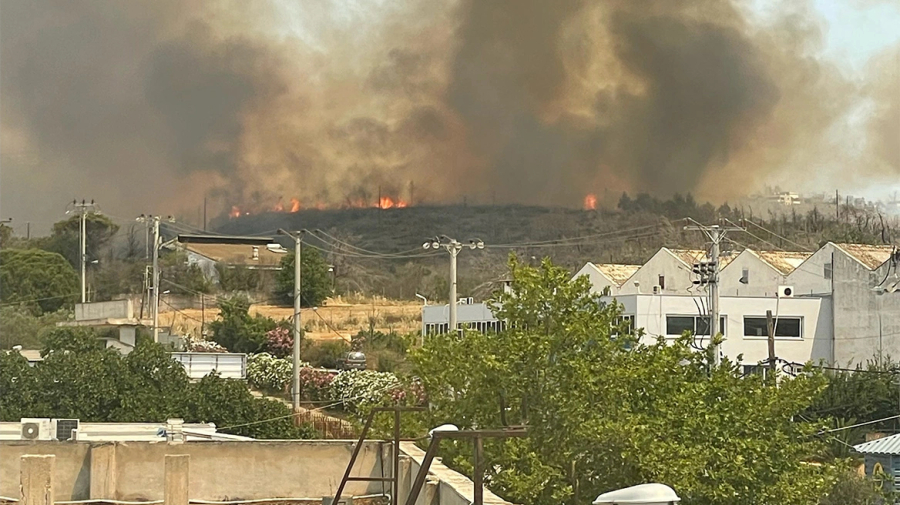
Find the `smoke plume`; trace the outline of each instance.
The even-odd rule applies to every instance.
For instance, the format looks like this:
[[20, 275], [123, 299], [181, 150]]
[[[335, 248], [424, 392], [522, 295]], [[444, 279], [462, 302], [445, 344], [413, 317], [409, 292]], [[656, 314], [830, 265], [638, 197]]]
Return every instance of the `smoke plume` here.
[[[220, 208], [266, 209], [295, 197], [303, 206], [369, 204], [381, 194], [419, 202], [483, 201], [578, 205], [587, 191], [612, 197], [624, 190], [666, 194], [693, 191], [718, 200], [752, 192], [770, 177], [813, 176], [823, 164], [847, 163], [867, 171], [875, 158], [898, 172], [896, 74], [879, 76], [862, 90], [816, 56], [821, 48], [819, 21], [805, 2], [793, 2], [764, 20], [752, 14], [741, 0], [607, 0], [513, 0], [444, 2], [302, 2], [55, 0], [3, 3], [0, 12], [0, 129], [4, 209], [26, 209], [51, 222], [66, 199], [91, 197], [124, 216], [146, 211], [195, 213], [206, 196]], [[874, 101], [865, 151], [854, 155], [843, 143], [842, 119], [862, 97]]]

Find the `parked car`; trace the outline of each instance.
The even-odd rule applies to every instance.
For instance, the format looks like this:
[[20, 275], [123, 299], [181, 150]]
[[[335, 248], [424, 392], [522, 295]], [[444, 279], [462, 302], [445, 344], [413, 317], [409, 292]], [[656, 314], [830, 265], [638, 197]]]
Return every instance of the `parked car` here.
[[343, 354], [342, 357], [338, 360], [337, 367], [340, 370], [366, 370], [366, 357], [364, 353], [360, 352], [349, 352]]

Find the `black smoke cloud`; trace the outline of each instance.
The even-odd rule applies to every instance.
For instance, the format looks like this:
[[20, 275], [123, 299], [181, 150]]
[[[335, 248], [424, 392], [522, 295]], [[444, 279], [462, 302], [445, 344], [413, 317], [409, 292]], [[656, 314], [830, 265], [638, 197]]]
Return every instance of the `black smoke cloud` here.
[[[462, 1], [443, 4], [419, 0], [363, 6], [350, 3], [306, 2], [300, 11], [291, 2], [44, 0], [0, 4], [0, 148], [3, 152], [3, 209], [23, 209], [52, 218], [66, 199], [93, 196], [119, 213], [194, 211], [206, 195], [225, 210], [232, 205], [262, 209], [296, 196], [307, 205], [370, 202], [380, 193], [421, 201], [490, 200], [527, 203], [577, 205], [586, 192], [648, 191], [662, 195], [688, 190], [723, 197], [749, 192], [770, 174], [803, 173], [841, 153], [843, 146], [825, 141], [859, 94], [835, 69], [815, 58], [820, 29], [806, 2], [793, 2], [764, 24], [750, 17], [738, 0], [559, 1], [528, 0]], [[885, 156], [882, 143], [871, 141], [871, 156]], [[892, 118], [879, 108], [872, 128]], [[888, 92], [871, 93], [877, 103], [891, 100]]]

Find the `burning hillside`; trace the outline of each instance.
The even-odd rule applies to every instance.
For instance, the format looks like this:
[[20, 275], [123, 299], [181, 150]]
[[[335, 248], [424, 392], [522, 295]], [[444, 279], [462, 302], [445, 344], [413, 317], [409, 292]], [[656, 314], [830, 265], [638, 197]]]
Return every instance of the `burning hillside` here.
[[[33, 187], [42, 194], [104, 193], [104, 204], [120, 213], [160, 205], [195, 209], [205, 196], [223, 212], [296, 212], [303, 208], [400, 207], [420, 202], [455, 203], [476, 192], [482, 202], [593, 207], [624, 190], [665, 195], [690, 192], [719, 200], [750, 192], [757, 184], [802, 180], [833, 185], [898, 174], [894, 150], [896, 72], [878, 70], [864, 85], [853, 82], [819, 55], [824, 24], [810, 2], [775, 2], [763, 17], [743, 0], [605, 0], [474, 0], [373, 2], [229, 2], [81, 0], [69, 2], [2, 2], [1, 39], [5, 187]], [[9, 201], [41, 199], [11, 191]], [[35, 183], [33, 167], [36, 162], [45, 176]], [[414, 199], [405, 188], [415, 183]]]

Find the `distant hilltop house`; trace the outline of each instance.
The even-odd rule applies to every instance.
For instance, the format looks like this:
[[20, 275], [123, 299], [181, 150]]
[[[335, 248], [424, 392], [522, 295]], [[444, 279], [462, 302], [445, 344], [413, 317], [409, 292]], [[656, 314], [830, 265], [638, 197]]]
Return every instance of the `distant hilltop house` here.
[[786, 206], [790, 206], [795, 205], [802, 203], [802, 201], [799, 194], [791, 192], [779, 192], [769, 196], [769, 199], [776, 202]]
[[273, 242], [273, 237], [257, 237], [189, 234], [180, 234], [169, 248], [185, 252], [188, 265], [197, 265], [207, 278], [215, 282], [219, 281], [219, 268], [245, 268], [251, 270], [273, 271], [280, 269], [280, 263], [287, 250], [280, 245]]

